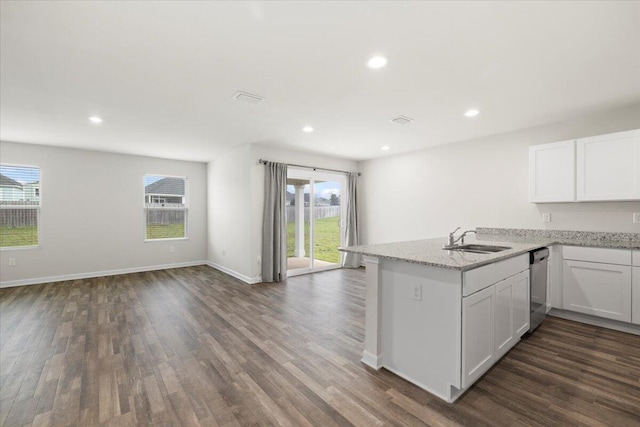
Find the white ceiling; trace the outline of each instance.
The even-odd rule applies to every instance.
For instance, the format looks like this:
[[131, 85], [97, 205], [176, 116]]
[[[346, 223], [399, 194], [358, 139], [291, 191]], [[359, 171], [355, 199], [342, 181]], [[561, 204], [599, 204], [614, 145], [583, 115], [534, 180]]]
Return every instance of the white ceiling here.
[[[640, 102], [640, 2], [632, 2], [200, 2], [1, 2], [0, 139], [7, 141], [46, 144], [207, 162], [233, 146], [254, 142], [360, 160], [575, 118], [599, 110]], [[261, 105], [240, 103], [231, 97], [239, 90], [267, 97]], [[389, 57], [387, 68], [370, 70], [364, 64], [373, 53]], [[402, 127], [389, 121], [399, 114], [416, 120]], [[461, 116], [467, 108], [477, 107], [482, 113], [472, 120]], [[105, 122], [96, 127], [86, 119], [91, 115], [103, 116]], [[316, 130], [309, 135], [300, 130], [307, 124]], [[392, 146], [390, 151], [380, 151], [382, 145]]]

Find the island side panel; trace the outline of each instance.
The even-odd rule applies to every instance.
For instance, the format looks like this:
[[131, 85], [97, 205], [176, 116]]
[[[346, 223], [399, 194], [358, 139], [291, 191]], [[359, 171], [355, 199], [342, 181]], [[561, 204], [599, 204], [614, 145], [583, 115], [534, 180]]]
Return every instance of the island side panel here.
[[381, 368], [381, 296], [379, 257], [363, 256], [366, 268], [365, 324], [365, 338], [363, 355], [361, 361], [365, 364], [377, 370]]
[[[379, 265], [382, 308], [381, 316], [382, 342], [382, 366], [426, 390], [450, 402], [458, 397], [461, 384], [461, 311], [462, 291], [460, 271], [383, 259]], [[415, 285], [420, 287], [421, 298], [415, 297]]]

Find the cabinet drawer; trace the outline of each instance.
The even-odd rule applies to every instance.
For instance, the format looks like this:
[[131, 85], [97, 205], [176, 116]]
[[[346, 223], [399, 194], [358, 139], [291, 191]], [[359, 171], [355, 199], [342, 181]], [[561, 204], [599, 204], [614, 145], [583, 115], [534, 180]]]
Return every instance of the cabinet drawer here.
[[504, 260], [500, 261], [468, 271], [463, 273], [463, 296], [468, 296], [491, 285], [528, 269], [529, 263], [529, 254], [527, 253]]
[[563, 258], [566, 260], [573, 260], [591, 262], [612, 264], [625, 265], [631, 265], [631, 250], [625, 249], [593, 248], [589, 247], [567, 246], [563, 246]]
[[640, 266], [640, 250], [634, 250], [633, 253], [633, 265], [636, 266]]

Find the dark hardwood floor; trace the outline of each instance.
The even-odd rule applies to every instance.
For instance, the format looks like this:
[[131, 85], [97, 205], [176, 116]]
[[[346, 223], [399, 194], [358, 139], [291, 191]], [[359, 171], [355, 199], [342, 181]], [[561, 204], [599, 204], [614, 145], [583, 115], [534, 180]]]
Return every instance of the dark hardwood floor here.
[[546, 425], [640, 426], [640, 337], [550, 317], [534, 334], [520, 343], [455, 404], [447, 404], [385, 370], [376, 372], [361, 364], [364, 312], [364, 271], [339, 270], [292, 278], [285, 284], [246, 285], [209, 267], [202, 266], [0, 290], [1, 371], [0, 422], [3, 426], [39, 425], [157, 425], [161, 426], [270, 425], [309, 426], [353, 425], [368, 426], [380, 425], [485, 426]]

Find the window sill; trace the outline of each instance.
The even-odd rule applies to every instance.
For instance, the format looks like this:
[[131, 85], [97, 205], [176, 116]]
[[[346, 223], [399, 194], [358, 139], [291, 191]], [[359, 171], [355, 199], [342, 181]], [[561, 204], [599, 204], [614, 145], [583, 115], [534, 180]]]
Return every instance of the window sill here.
[[176, 241], [185, 241], [190, 239], [187, 237], [183, 237], [181, 238], [168, 238], [150, 239], [146, 239], [145, 238], [144, 243], [155, 242]]
[[9, 251], [15, 251], [32, 250], [36, 250], [41, 248], [41, 246], [39, 245], [34, 245], [30, 246], [25, 246], [5, 247], [0, 247], [0, 252]]

